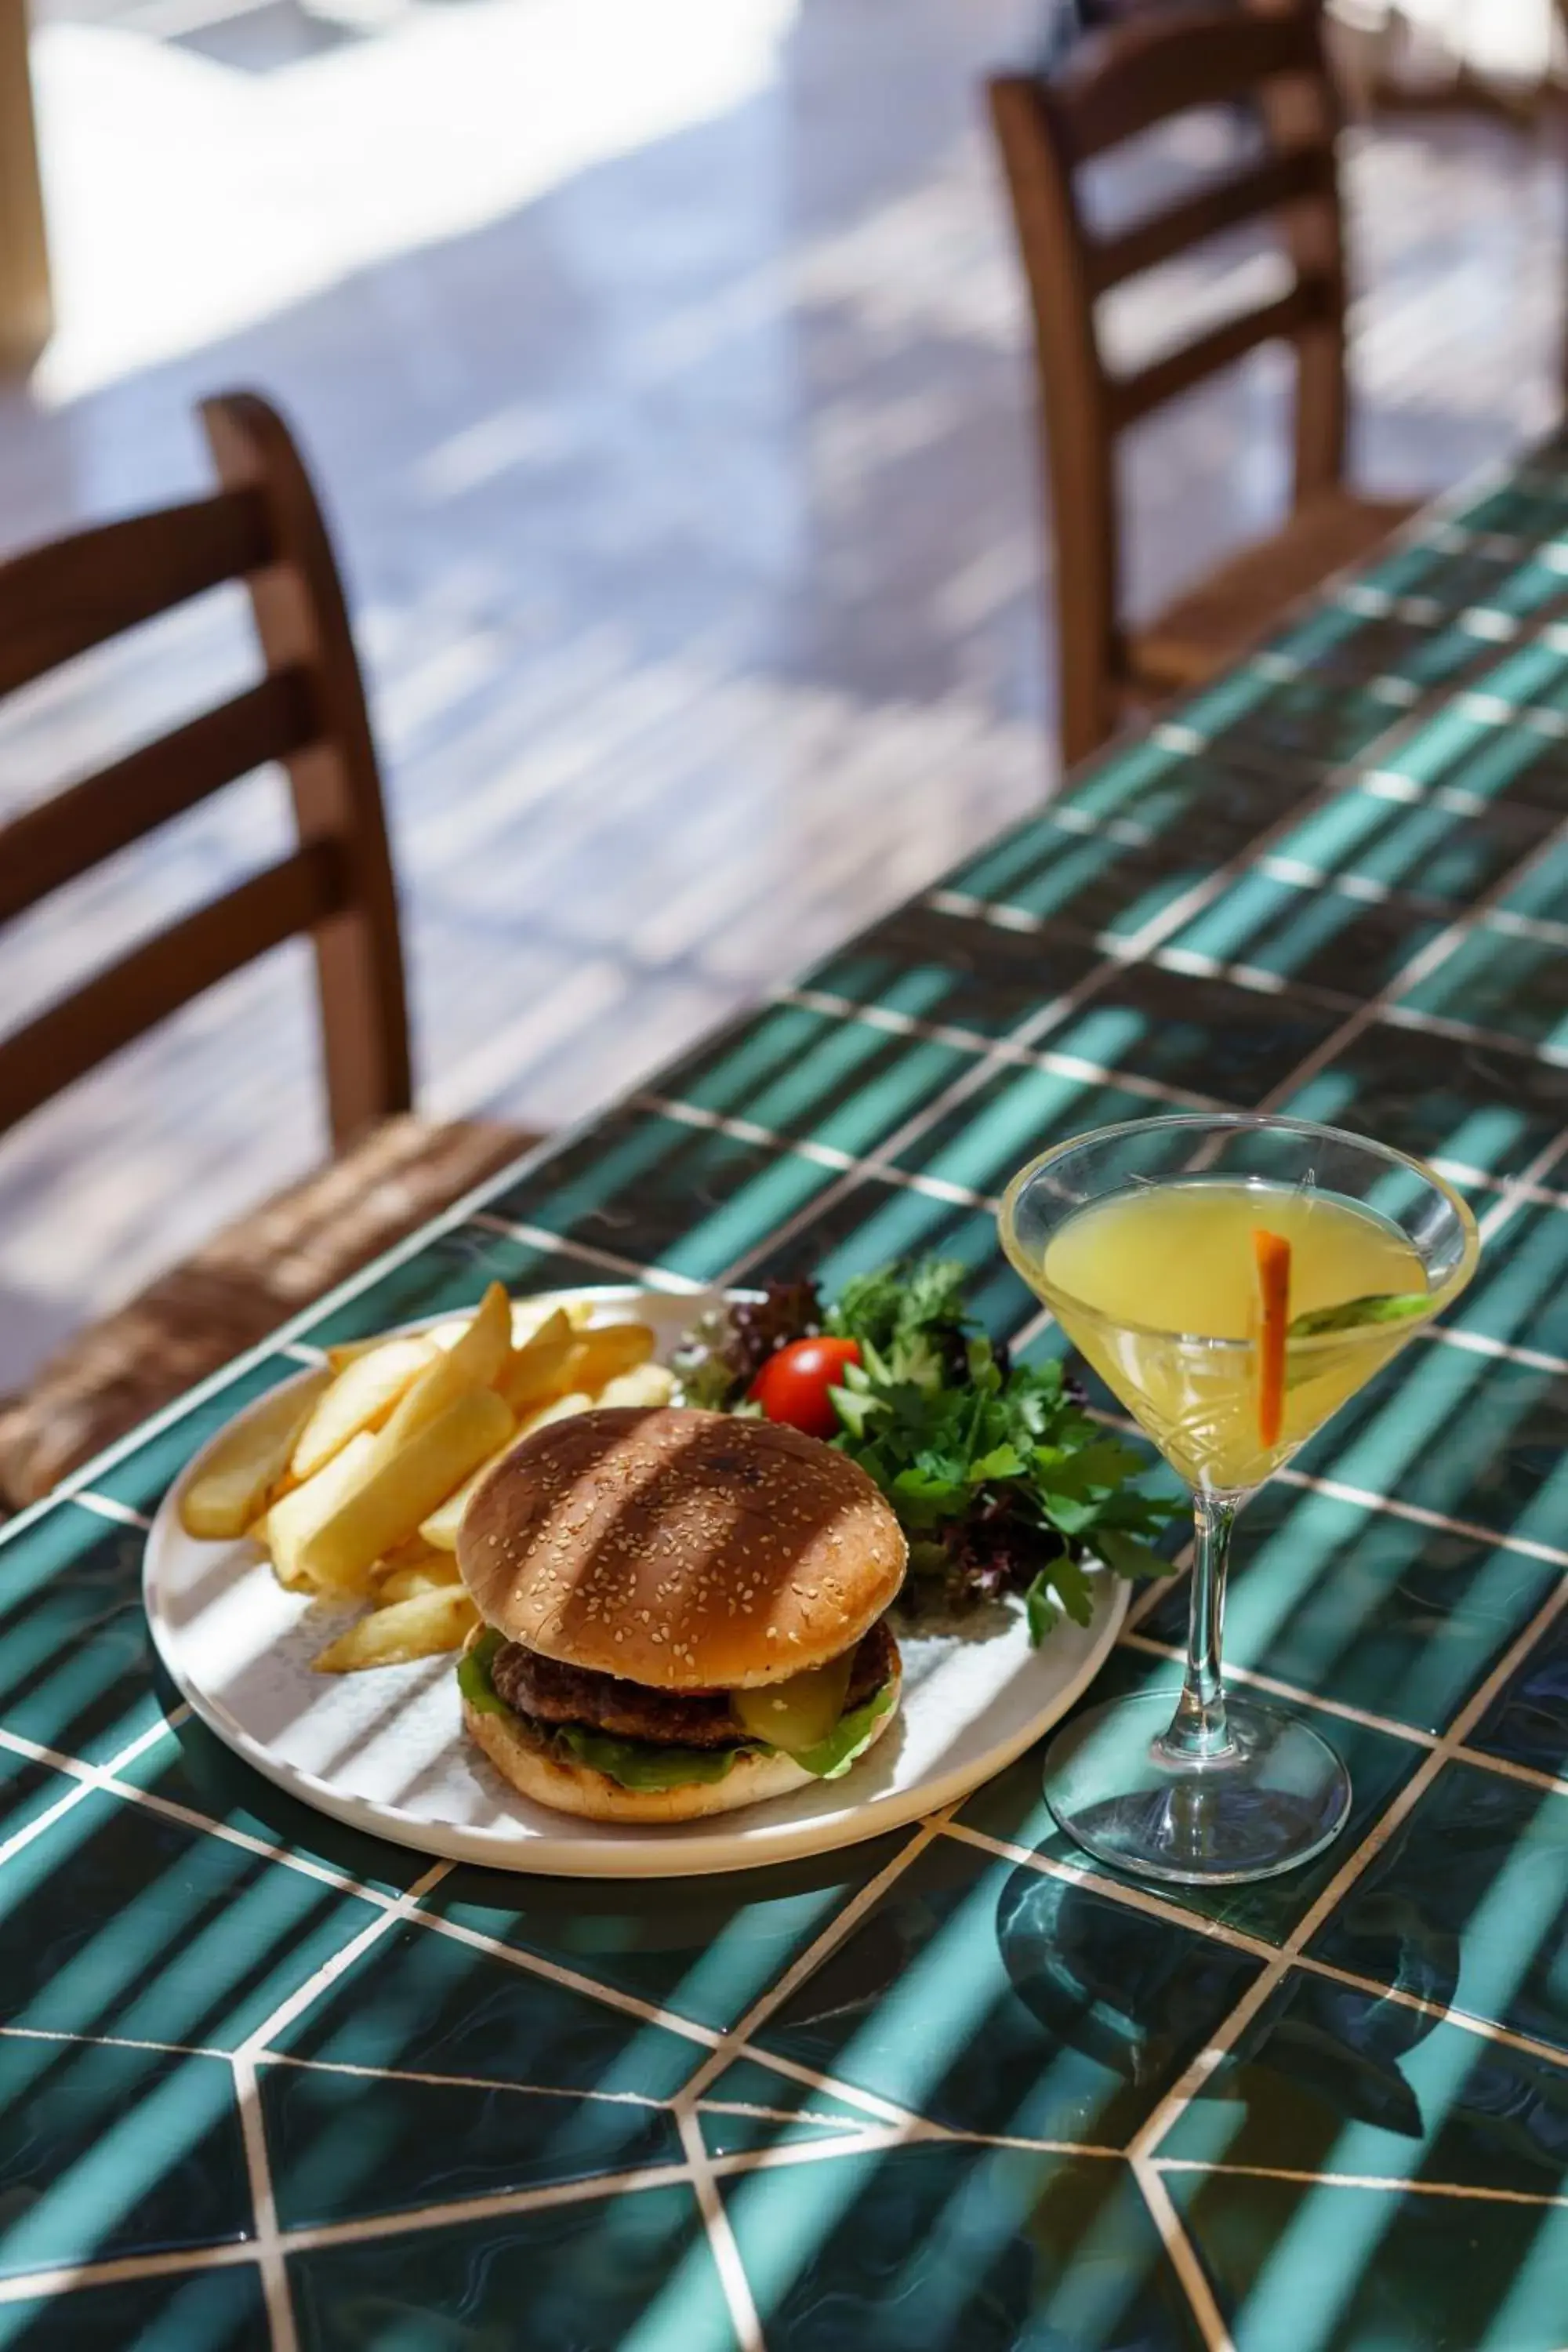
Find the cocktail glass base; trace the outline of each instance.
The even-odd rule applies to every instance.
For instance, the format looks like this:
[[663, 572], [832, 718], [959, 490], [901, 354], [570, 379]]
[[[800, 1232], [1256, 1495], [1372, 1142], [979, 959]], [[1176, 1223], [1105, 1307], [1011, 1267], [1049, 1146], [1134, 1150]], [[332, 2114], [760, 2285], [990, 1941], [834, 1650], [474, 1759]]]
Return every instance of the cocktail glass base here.
[[1158, 1693], [1110, 1703], [1076, 1718], [1053, 1742], [1046, 1758], [1044, 1789], [1048, 1806], [1060, 1827], [1090, 1854], [1140, 1877], [1192, 1885], [1230, 1885], [1262, 1880], [1299, 1866], [1326, 1849], [1345, 1823], [1351, 1802], [1350, 1774], [1333, 1748], [1296, 1717], [1250, 1700], [1226, 1699], [1228, 1738], [1225, 1750], [1209, 1759], [1176, 1758], [1164, 1747], [1174, 1703], [1171, 1693]]

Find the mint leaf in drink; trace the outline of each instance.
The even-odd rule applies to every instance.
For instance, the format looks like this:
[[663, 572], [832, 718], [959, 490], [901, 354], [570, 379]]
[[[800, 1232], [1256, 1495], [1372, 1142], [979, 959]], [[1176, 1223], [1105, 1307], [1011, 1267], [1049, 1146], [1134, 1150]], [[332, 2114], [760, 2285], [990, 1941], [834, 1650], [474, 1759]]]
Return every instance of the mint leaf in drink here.
[[1299, 1315], [1289, 1324], [1287, 1337], [1290, 1339], [1310, 1338], [1378, 1325], [1403, 1321], [1429, 1311], [1433, 1303], [1429, 1293], [1415, 1294], [1373, 1294]]

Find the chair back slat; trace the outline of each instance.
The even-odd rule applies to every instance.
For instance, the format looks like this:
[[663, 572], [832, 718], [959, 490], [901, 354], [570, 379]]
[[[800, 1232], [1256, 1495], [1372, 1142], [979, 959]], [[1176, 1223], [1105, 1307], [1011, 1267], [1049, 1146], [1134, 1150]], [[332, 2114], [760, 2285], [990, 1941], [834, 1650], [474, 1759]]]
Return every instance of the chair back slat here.
[[0, 923], [10, 919], [126, 846], [253, 770], [297, 752], [316, 734], [307, 677], [299, 670], [274, 673], [240, 695], [0, 825]]
[[342, 915], [349, 899], [338, 845], [321, 840], [297, 850], [144, 942], [0, 1043], [0, 1133], [223, 978], [287, 940]]
[[1114, 429], [1122, 430], [1266, 342], [1289, 339], [1331, 314], [1331, 290], [1314, 280], [1302, 279], [1273, 302], [1226, 319], [1128, 377], [1111, 380], [1110, 394]]
[[339, 1147], [411, 1106], [411, 1074], [397, 908], [376, 759], [348, 615], [328, 533], [303, 460], [281, 417], [261, 398], [243, 392], [205, 402], [201, 414], [221, 486], [216, 496], [76, 534], [0, 564], [0, 694], [18, 688], [95, 645], [231, 579], [244, 581], [265, 670], [258, 684], [0, 825], [0, 921], [6, 920], [263, 763], [280, 761], [288, 776], [299, 850], [94, 976], [0, 1044], [0, 1131], [239, 966], [296, 931], [310, 935], [319, 985], [331, 1129]]
[[1085, 163], [1181, 114], [1256, 98], [1265, 84], [1284, 76], [1321, 71], [1321, 54], [1312, 0], [1298, 0], [1298, 5], [1268, 16], [1210, 5], [1171, 10], [1129, 23], [1085, 42], [1053, 87], [1061, 105], [1069, 156], [1074, 164]]
[[254, 496], [223, 494], [150, 515], [134, 517], [79, 533], [0, 562], [0, 695], [14, 691], [72, 658], [216, 586], [260, 569], [271, 554], [264, 507]]
[[1333, 165], [1331, 149], [1310, 145], [1255, 163], [1204, 186], [1190, 196], [1110, 237], [1094, 241], [1089, 249], [1089, 275], [1091, 290], [1097, 296], [1228, 230], [1279, 211], [1293, 203], [1315, 197], [1332, 200]]

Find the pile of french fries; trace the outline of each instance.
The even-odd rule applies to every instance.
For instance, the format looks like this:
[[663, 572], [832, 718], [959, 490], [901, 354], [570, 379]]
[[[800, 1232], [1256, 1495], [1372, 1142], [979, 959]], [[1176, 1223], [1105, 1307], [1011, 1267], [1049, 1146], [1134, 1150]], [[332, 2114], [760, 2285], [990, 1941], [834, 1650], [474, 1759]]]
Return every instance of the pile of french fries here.
[[474, 1315], [416, 1335], [393, 1334], [328, 1349], [328, 1365], [305, 1382], [270, 1399], [222, 1438], [180, 1500], [185, 1533], [202, 1539], [252, 1538], [263, 1547], [282, 1586], [334, 1601], [367, 1600], [371, 1607], [312, 1661], [317, 1672], [338, 1674], [403, 1663], [458, 1649], [478, 1621], [455, 1562], [458, 1527], [469, 1496], [495, 1463], [534, 1429], [595, 1405], [661, 1405], [675, 1394], [674, 1376], [654, 1361], [655, 1332], [638, 1321], [594, 1325], [587, 1302], [546, 1312], [510, 1301], [500, 1284], [491, 1285]]

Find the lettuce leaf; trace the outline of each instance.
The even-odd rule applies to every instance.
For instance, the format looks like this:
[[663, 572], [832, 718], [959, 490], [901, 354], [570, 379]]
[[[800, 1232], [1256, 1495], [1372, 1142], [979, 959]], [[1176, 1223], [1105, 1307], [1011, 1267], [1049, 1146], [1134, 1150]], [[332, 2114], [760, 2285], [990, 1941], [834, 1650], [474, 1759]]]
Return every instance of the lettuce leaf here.
[[633, 1790], [661, 1790], [692, 1783], [714, 1783], [726, 1778], [739, 1754], [769, 1752], [758, 1748], [698, 1748], [618, 1738], [575, 1725], [555, 1726], [555, 1738], [579, 1761]]
[[460, 1654], [456, 1670], [460, 1692], [465, 1700], [479, 1712], [493, 1712], [504, 1715], [511, 1711], [495, 1690], [490, 1671], [492, 1662], [503, 1638], [495, 1628], [487, 1628], [477, 1642]]
[[833, 1780], [847, 1772], [870, 1742], [878, 1724], [893, 1704], [894, 1689], [890, 1683], [885, 1684], [859, 1706], [844, 1714], [831, 1733], [816, 1746], [796, 1755], [794, 1760], [816, 1777]]

